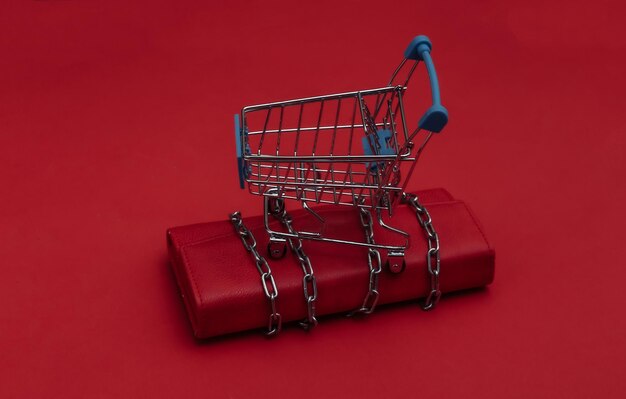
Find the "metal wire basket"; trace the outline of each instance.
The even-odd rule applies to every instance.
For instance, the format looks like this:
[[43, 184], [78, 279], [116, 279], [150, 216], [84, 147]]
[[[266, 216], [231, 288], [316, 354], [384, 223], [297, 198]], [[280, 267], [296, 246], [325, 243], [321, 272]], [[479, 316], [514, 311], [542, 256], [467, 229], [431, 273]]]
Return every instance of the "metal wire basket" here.
[[[285, 254], [284, 246], [287, 239], [306, 239], [356, 245], [388, 250], [390, 255], [402, 256], [409, 243], [408, 235], [385, 221], [385, 216], [391, 217], [395, 206], [404, 196], [404, 192], [422, 151], [434, 133], [441, 132], [448, 120], [448, 112], [441, 104], [437, 75], [430, 53], [432, 46], [427, 36], [417, 36], [408, 46], [401, 61], [385, 87], [247, 106], [235, 118], [235, 127], [240, 185], [244, 189], [246, 184], [250, 193], [264, 197], [265, 226], [270, 238], [270, 245], [279, 247], [270, 250], [270, 256], [277, 257]], [[401, 243], [375, 243], [371, 240], [355, 241], [325, 236], [324, 231], [325, 221], [309, 205], [321, 203], [356, 207], [375, 215], [379, 225], [400, 235], [403, 239]], [[430, 81], [432, 104], [420, 119], [416, 129], [409, 128], [405, 116], [404, 96], [410, 79], [420, 62], [424, 62]], [[270, 228], [270, 216], [281, 214], [284, 210], [286, 200], [298, 202], [319, 221], [320, 227], [316, 232], [300, 231], [296, 228], [281, 231]]]

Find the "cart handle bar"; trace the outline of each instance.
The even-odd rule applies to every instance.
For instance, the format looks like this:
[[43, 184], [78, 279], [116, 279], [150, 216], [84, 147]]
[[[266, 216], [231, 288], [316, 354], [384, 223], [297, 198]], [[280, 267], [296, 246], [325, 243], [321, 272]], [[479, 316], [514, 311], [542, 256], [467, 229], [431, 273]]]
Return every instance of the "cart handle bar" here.
[[423, 35], [419, 35], [413, 39], [405, 51], [404, 55], [406, 59], [411, 59], [417, 61], [422, 61], [425, 63], [430, 83], [432, 99], [432, 105], [419, 120], [418, 127], [432, 132], [439, 133], [444, 128], [448, 121], [448, 112], [446, 108], [442, 106], [438, 80], [434, 64], [430, 53], [432, 49], [432, 44], [428, 37]]

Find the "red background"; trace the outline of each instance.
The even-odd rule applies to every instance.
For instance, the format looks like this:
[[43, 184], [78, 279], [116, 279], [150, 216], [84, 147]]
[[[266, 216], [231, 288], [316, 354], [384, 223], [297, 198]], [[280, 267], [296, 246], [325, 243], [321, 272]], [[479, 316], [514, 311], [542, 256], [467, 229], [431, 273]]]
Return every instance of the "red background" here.
[[[0, 224], [0, 397], [304, 397], [617, 397], [626, 395], [624, 227], [626, 193], [624, 180], [626, 36], [620, 2], [589, 1], [441, 2], [335, 2], [214, 2], [3, 1], [0, 12]], [[165, 229], [170, 226], [217, 219], [238, 208], [246, 214], [260, 214], [260, 202], [237, 188], [231, 115], [247, 104], [384, 85], [409, 40], [416, 34], [429, 34], [451, 122], [427, 150], [410, 189], [443, 186], [473, 207], [497, 252], [496, 281], [487, 290], [445, 297], [436, 312], [422, 313], [415, 304], [387, 307], [361, 323], [340, 318], [325, 319], [312, 334], [288, 327], [278, 339], [266, 340], [257, 332], [201, 343], [194, 340], [166, 258]]]

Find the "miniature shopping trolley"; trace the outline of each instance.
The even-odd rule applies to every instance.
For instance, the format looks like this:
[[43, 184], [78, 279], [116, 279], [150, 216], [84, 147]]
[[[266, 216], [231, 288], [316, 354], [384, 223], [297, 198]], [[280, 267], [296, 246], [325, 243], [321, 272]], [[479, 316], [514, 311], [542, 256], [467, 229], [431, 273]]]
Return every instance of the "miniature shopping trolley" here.
[[[448, 112], [441, 104], [437, 75], [430, 53], [432, 46], [427, 36], [417, 36], [406, 49], [404, 57], [385, 87], [283, 101], [244, 107], [239, 115], [235, 116], [238, 168], [241, 188], [247, 186], [250, 193], [264, 197], [265, 228], [270, 237], [268, 251], [271, 258], [280, 258], [286, 253], [287, 243], [303, 245], [301, 240], [313, 240], [368, 247], [376, 255], [379, 250], [387, 251], [387, 259], [397, 259], [393, 266], [401, 269], [404, 253], [410, 242], [407, 233], [394, 227], [392, 221], [393, 211], [398, 202], [406, 198], [404, 193], [422, 151], [434, 133], [441, 132], [448, 120]], [[329, 236], [324, 232], [325, 221], [311, 206], [320, 203], [357, 208], [366, 234], [362, 241]], [[424, 63], [429, 77], [432, 104], [423, 115], [414, 129], [409, 128], [405, 114], [404, 99], [409, 81], [420, 61]], [[317, 231], [303, 231], [290, 221], [285, 209], [286, 201], [299, 202], [319, 224]], [[392, 232], [398, 242], [375, 242], [373, 235], [372, 221]], [[271, 226], [275, 217], [283, 222], [281, 229]]]

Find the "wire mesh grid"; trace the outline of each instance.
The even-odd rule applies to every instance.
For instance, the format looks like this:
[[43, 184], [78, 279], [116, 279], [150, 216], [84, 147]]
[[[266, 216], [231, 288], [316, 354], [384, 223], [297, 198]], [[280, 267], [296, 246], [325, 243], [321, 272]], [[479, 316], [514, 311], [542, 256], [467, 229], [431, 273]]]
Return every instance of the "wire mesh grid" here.
[[336, 204], [389, 209], [403, 190], [399, 185], [401, 178], [399, 163], [405, 161], [413, 161], [402, 101], [404, 86], [389, 87], [294, 100], [246, 107], [242, 110], [242, 125], [246, 179], [250, 193], [258, 195], [268, 195], [308, 202]]

